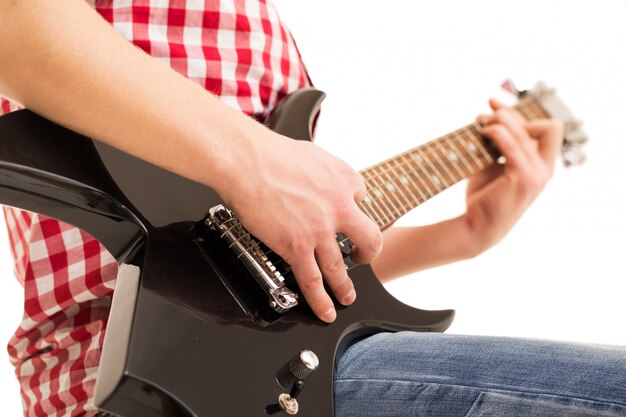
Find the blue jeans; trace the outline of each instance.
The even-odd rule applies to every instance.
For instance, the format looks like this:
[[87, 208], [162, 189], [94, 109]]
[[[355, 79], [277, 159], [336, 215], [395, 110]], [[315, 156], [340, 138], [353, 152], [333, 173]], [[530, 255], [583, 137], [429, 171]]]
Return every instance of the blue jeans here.
[[531, 416], [554, 417], [626, 417], [626, 348], [603, 346], [593, 346], [519, 339], [402, 332], [379, 334], [365, 339], [350, 347], [339, 361], [335, 384], [336, 417], [444, 417], [526, 417]]

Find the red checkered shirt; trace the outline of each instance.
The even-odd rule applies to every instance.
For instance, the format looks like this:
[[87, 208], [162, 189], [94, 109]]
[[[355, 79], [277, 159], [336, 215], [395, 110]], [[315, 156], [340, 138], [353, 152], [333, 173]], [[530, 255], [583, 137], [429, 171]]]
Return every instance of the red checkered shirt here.
[[[44, 216], [6, 207], [5, 213], [16, 274], [25, 291], [24, 313], [22, 322], [9, 343], [8, 351], [20, 382], [25, 416], [93, 416], [97, 411], [91, 402], [117, 269], [116, 261], [93, 237], [74, 227]], [[91, 4], [119, 33], [152, 56], [217, 95], [226, 103], [250, 115], [266, 115], [285, 94], [308, 84], [308, 79], [294, 42], [269, 0], [90, 0]], [[15, 110], [19, 106], [1, 98], [0, 109], [2, 114]]]

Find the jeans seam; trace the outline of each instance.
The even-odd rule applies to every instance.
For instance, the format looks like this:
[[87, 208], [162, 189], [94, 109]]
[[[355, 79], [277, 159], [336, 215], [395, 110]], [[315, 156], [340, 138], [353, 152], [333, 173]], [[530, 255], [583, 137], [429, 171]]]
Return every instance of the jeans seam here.
[[569, 395], [535, 391], [526, 391], [511, 389], [495, 388], [467, 385], [455, 383], [443, 383], [427, 381], [392, 379], [360, 378], [344, 378], [342, 379], [338, 379], [334, 382], [351, 382], [364, 381], [387, 382], [400, 382], [418, 384], [429, 384], [433, 385], [457, 387], [476, 389], [482, 393], [486, 391], [505, 393], [510, 393], [542, 396], [559, 397], [607, 405], [616, 406], [622, 408], [626, 408], [626, 403], [622, 403], [586, 398]]
[[474, 410], [474, 408], [482, 397], [484, 397], [484, 392], [480, 391], [472, 403], [470, 407], [466, 413], [465, 413], [464, 417], [466, 417], [471, 414]]

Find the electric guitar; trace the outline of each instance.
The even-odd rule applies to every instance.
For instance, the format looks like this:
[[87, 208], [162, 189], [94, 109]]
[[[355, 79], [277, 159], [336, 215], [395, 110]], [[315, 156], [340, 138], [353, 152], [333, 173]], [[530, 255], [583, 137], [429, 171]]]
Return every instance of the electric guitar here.
[[[327, 325], [316, 318], [300, 295], [288, 265], [244, 228], [212, 190], [57, 125], [29, 111], [22, 110], [0, 117], [0, 203], [48, 215], [83, 229], [98, 239], [120, 263], [94, 398], [98, 407], [123, 417], [255, 417], [290, 414], [305, 417], [333, 417], [333, 376], [336, 358], [355, 341], [378, 332], [405, 330], [442, 333], [453, 321], [454, 311], [425, 311], [406, 306], [387, 293], [368, 266], [353, 266], [349, 260], [350, 243], [344, 236], [337, 237], [359, 297], [351, 307], [338, 306], [337, 321]], [[382, 230], [409, 211], [455, 183], [498, 162], [498, 153], [481, 134], [480, 124], [475, 123], [361, 171], [369, 192], [359, 206]], [[517, 108], [528, 119], [553, 117], [564, 121], [566, 128], [564, 155], [567, 165], [583, 159], [579, 148], [586, 136], [554, 92], [541, 85], [521, 94]], [[303, 89], [285, 99], [267, 123], [274, 131], [297, 139], [310, 140], [311, 126], [325, 94], [313, 89]]]

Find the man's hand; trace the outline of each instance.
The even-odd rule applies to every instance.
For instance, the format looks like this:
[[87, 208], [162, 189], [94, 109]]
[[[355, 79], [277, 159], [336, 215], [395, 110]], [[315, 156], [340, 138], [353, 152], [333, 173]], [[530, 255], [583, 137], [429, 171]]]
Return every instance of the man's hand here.
[[467, 212], [458, 217], [430, 225], [406, 228], [392, 227], [385, 232], [385, 251], [371, 264], [379, 279], [384, 282], [409, 273], [476, 256], [495, 244], [509, 231], [543, 188], [551, 176], [555, 160], [563, 141], [563, 128], [560, 122], [552, 120], [527, 121], [516, 111], [492, 100], [490, 104], [494, 111], [492, 115], [478, 117], [484, 126], [484, 134], [492, 140], [506, 160], [504, 165], [496, 164], [469, 179], [467, 193]]
[[560, 122], [553, 120], [542, 120], [528, 121], [518, 112], [491, 99], [490, 105], [494, 111], [494, 115], [478, 117], [484, 125], [484, 134], [492, 140], [506, 160], [504, 165], [497, 164], [471, 178], [468, 184], [467, 195], [467, 210], [466, 217], [473, 235], [478, 243], [479, 252], [498, 242], [511, 228], [541, 191], [552, 176], [554, 163], [563, 141], [563, 127]]
[[333, 305], [322, 285], [322, 274], [339, 302], [349, 305], [354, 299], [353, 286], [344, 269], [341, 254], [334, 237], [336, 232], [344, 232], [358, 246], [355, 255], [360, 262], [369, 262], [380, 252], [382, 237], [374, 223], [358, 210], [356, 202], [365, 197], [365, 188], [359, 175], [341, 161], [309, 143], [296, 142], [273, 133], [250, 118], [224, 104], [203, 88], [153, 59], [123, 38], [83, 0], [58, 0], [53, 3], [37, 4], [33, 1], [0, 1], [0, 28], [4, 36], [0, 49], [0, 92], [50, 120], [140, 158], [215, 189], [237, 213], [246, 227], [290, 263], [303, 292], [314, 312], [325, 321], [334, 321], [335, 315]]
[[331, 299], [324, 289], [322, 278], [326, 281], [335, 297], [341, 304], [350, 305], [356, 298], [353, 284], [346, 271], [342, 255], [335, 237], [336, 232], [343, 232], [354, 244], [352, 258], [359, 263], [369, 263], [380, 253], [382, 245], [382, 235], [377, 225], [356, 206], [367, 195], [363, 178], [345, 163], [312, 143], [288, 139], [268, 131], [266, 135], [257, 139], [252, 145], [253, 149], [248, 155], [243, 172], [238, 173], [239, 181], [233, 181], [220, 193], [249, 231], [261, 240], [290, 264], [302, 293], [315, 314], [324, 321], [332, 322], [337, 316]]

